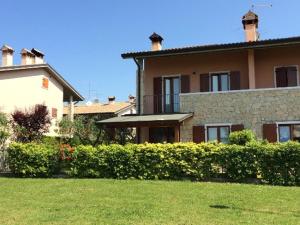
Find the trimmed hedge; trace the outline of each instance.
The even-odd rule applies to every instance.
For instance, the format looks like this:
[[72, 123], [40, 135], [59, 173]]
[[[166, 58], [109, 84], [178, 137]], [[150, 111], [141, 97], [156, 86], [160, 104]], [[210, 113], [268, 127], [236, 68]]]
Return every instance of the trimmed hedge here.
[[9, 146], [8, 153], [8, 161], [10, 170], [17, 176], [26, 177], [50, 177], [58, 171], [59, 165], [59, 150], [50, 145], [39, 144], [35, 143], [13, 143]]
[[[260, 178], [265, 183], [277, 185], [300, 185], [300, 144], [295, 142], [272, 144], [252, 141], [243, 146], [239, 145], [229, 145], [213, 143], [203, 143], [199, 144], [189, 143], [163, 144], [131, 144], [123, 146], [121, 145], [101, 145], [97, 147], [87, 146], [79, 146], [74, 149], [66, 159], [68, 159], [67, 168], [70, 176], [75, 177], [127, 179], [133, 178], [137, 179], [206, 180], [213, 178], [226, 178], [233, 181], [242, 182], [250, 178]], [[56, 171], [60, 162], [59, 151], [52, 146], [33, 144], [12, 144], [9, 149], [9, 165], [15, 175], [34, 177], [38, 176], [47, 177], [52, 176]]]

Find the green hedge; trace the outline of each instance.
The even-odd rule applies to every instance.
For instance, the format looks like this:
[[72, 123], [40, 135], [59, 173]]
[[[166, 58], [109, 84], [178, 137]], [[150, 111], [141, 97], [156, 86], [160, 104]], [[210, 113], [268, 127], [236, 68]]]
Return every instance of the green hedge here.
[[[251, 178], [259, 178], [266, 183], [277, 185], [300, 185], [300, 144], [295, 142], [290, 142], [282, 144], [270, 144], [252, 141], [243, 146], [239, 145], [228, 145], [213, 143], [203, 143], [199, 144], [189, 143], [165, 144], [131, 144], [123, 146], [121, 145], [101, 145], [97, 147], [87, 146], [77, 146], [68, 158], [67, 169], [72, 177], [106, 178], [125, 179], [163, 179], [180, 180], [184, 179], [193, 180], [208, 180], [212, 178], [225, 178], [235, 181], [241, 182]], [[23, 176], [50, 176], [54, 174], [60, 161], [58, 151], [46, 145], [30, 144], [12, 144], [9, 149], [9, 163], [10, 167], [15, 174]]]
[[9, 146], [8, 153], [8, 161], [10, 170], [17, 176], [28, 177], [49, 177], [58, 172], [59, 164], [59, 150], [50, 145], [31, 143], [23, 144], [25, 143], [14, 143]]

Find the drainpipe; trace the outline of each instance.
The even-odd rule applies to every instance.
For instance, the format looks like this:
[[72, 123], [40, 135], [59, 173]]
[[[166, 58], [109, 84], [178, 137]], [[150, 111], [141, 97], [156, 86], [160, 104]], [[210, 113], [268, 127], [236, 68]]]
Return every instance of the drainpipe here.
[[133, 59], [137, 66], [138, 71], [137, 75], [138, 83], [137, 93], [138, 92], [137, 94], [138, 98], [137, 107], [138, 105], [137, 110], [137, 114], [140, 114], [141, 112], [141, 95], [140, 97], [141, 89], [141, 67], [136, 58], [133, 58]]
[[[141, 95], [140, 97], [141, 91], [141, 67], [136, 58], [133, 58], [133, 59], [137, 66], [138, 71], [137, 74], [137, 80], [138, 78], [137, 86], [138, 84], [137, 91], [137, 98], [138, 96], [137, 101], [138, 99], [137, 106], [137, 114], [140, 115], [141, 111]], [[140, 134], [141, 130], [140, 127], [137, 127], [136, 130], [137, 138], [136, 140], [138, 144], [141, 143], [141, 138]]]

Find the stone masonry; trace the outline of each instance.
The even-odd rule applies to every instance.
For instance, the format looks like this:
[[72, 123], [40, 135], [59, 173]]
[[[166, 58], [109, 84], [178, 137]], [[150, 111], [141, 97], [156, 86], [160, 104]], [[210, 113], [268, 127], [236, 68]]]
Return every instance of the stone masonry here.
[[268, 123], [291, 121], [300, 121], [300, 87], [294, 87], [292, 88], [280, 88], [248, 90], [214, 93], [197, 93], [181, 94], [180, 98], [181, 108], [181, 112], [194, 112], [194, 117], [186, 121], [181, 128], [181, 141], [185, 142], [192, 141], [192, 127], [196, 125], [215, 124], [219, 123], [240, 124], [244, 124], [245, 129], [250, 129], [254, 131], [258, 138], [262, 138], [262, 128], [263, 124]]

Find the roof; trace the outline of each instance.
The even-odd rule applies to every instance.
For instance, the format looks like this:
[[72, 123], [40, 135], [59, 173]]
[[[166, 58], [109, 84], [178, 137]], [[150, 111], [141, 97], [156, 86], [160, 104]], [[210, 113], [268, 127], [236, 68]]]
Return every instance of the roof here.
[[61, 76], [55, 69], [48, 64], [32, 64], [30, 65], [20, 65], [14, 66], [0, 67], [0, 74], [1, 72], [14, 71], [18, 71], [32, 69], [44, 69], [52, 75], [63, 87], [64, 96], [63, 97], [64, 101], [69, 101], [69, 97], [72, 96], [74, 101], [83, 101], [84, 99], [85, 98]]
[[193, 114], [191, 113], [180, 113], [176, 114], [168, 114], [146, 115], [127, 115], [119, 117], [115, 117], [100, 121], [96, 122], [99, 124], [110, 126], [125, 126], [129, 127], [142, 126], [150, 126], [157, 125], [157, 126], [174, 124], [179, 124], [185, 120], [193, 116]]
[[[85, 114], [96, 114], [109, 113], [113, 113], [118, 114], [118, 113], [131, 108], [135, 106], [136, 105], [128, 102], [114, 102], [116, 103], [106, 104], [97, 103], [90, 105], [78, 105], [74, 107], [74, 114], [84, 115]], [[64, 106], [64, 110], [63, 114], [68, 114], [68, 106], [66, 106], [65, 108]]]
[[193, 54], [197, 53], [216, 52], [230, 51], [234, 50], [249, 49], [254, 49], [274, 47], [290, 46], [299, 45], [300, 43], [300, 36], [295, 37], [283, 38], [276, 39], [272, 39], [262, 40], [251, 42], [244, 42], [228, 43], [222, 44], [202, 45], [186, 47], [178, 48], [165, 49], [158, 51], [151, 51], [131, 52], [122, 54], [123, 59], [130, 58], [142, 58], [151, 57], [166, 56], [182, 54]]

